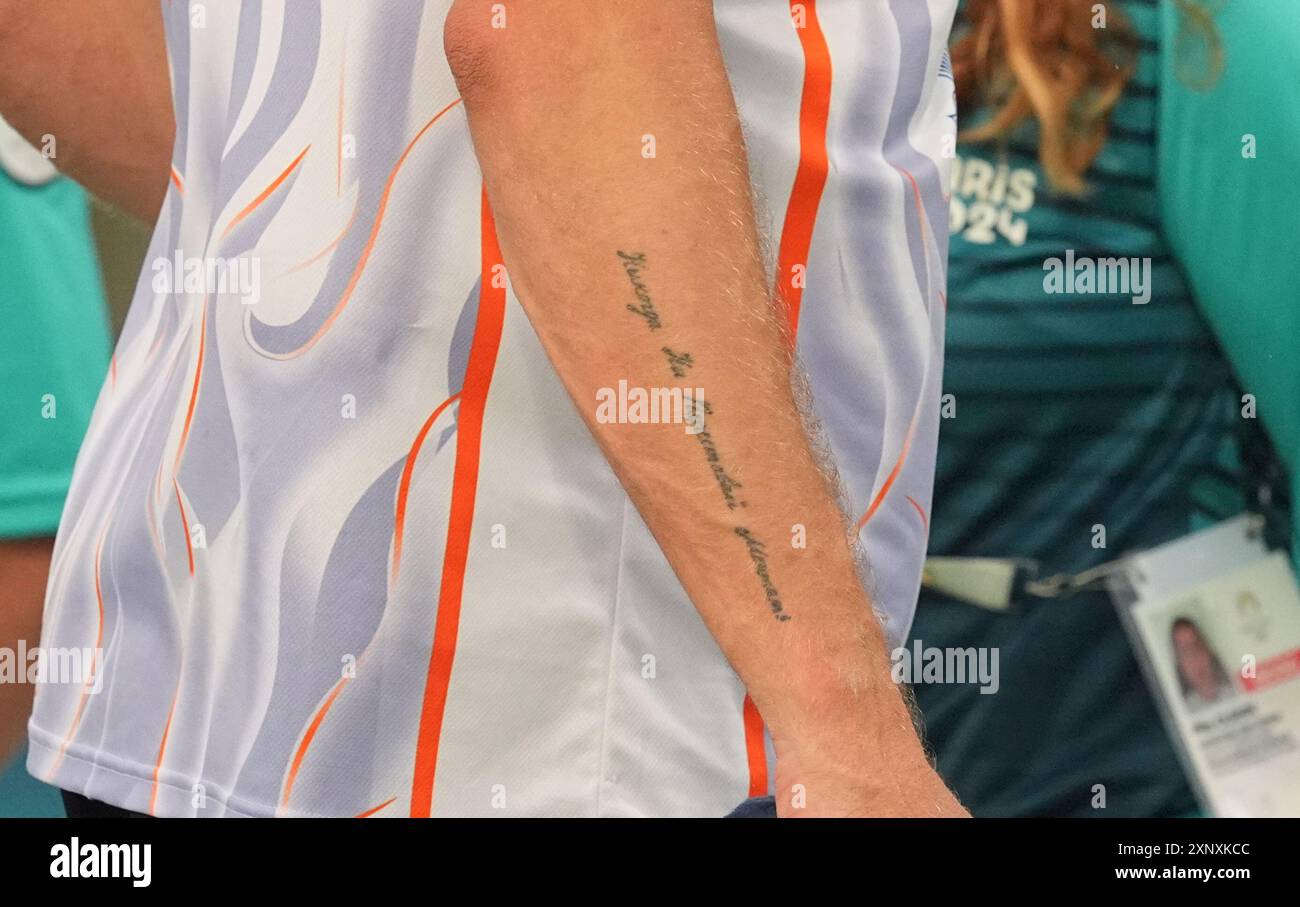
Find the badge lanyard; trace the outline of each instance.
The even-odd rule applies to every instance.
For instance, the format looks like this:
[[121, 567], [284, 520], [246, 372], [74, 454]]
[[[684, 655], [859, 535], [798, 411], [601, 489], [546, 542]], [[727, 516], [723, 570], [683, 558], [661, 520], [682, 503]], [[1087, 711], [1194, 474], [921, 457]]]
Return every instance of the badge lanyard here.
[[[1044, 576], [1042, 562], [1024, 558], [999, 558], [931, 556], [925, 562], [922, 579], [923, 586], [962, 602], [996, 612], [1016, 612], [1024, 599], [1052, 600], [1066, 598], [1080, 593], [1112, 588], [1112, 578], [1130, 571], [1137, 551], [1075, 573], [1060, 572]], [[1262, 540], [1266, 521], [1261, 514], [1249, 513], [1220, 524], [1222, 537], [1243, 537], [1251, 547], [1240, 552], [1236, 544], [1227, 549], [1236, 553], [1262, 554], [1263, 548], [1255, 549], [1254, 543]]]

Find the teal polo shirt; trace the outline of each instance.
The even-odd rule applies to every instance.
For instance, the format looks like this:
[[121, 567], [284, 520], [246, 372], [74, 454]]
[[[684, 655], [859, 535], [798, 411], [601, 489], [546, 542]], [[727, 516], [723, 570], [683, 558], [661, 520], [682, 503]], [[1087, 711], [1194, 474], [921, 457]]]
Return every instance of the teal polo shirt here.
[[57, 528], [74, 461], [109, 364], [110, 337], [98, 265], [91, 236], [86, 196], [76, 184], [62, 177], [35, 187], [19, 181], [0, 165], [0, 390], [0, 538], [52, 536]]

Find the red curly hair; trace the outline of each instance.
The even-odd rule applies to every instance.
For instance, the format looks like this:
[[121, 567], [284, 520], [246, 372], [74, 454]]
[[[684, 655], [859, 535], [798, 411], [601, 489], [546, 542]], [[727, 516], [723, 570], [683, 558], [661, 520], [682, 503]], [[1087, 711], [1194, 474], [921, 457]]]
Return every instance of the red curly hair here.
[[961, 138], [973, 142], [1003, 140], [1021, 123], [1032, 116], [1040, 126], [1039, 158], [1050, 183], [1059, 190], [1076, 195], [1086, 191], [1084, 175], [1107, 140], [1110, 116], [1135, 68], [1137, 53], [1137, 37], [1116, 3], [1099, 3], [1094, 0], [969, 0], [951, 55], [960, 104], [992, 111], [986, 123], [962, 132]]

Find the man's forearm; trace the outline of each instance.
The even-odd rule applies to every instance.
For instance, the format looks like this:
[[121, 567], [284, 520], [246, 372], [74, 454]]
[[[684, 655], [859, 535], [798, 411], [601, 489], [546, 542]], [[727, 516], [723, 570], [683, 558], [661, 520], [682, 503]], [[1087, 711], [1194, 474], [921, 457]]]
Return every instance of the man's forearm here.
[[[506, 28], [490, 28], [491, 3], [458, 0], [448, 21], [447, 38], [514, 287], [562, 380], [706, 623], [746, 685], [775, 738], [778, 756], [835, 775], [871, 765], [883, 789], [890, 773], [928, 772], [901, 696], [890, 678], [883, 634], [861, 586], [843, 516], [806, 435], [791, 383], [792, 359], [782, 311], [772, 300], [759, 246], [738, 117], [713, 29], [710, 3], [690, 0], [630, 0], [616, 4], [556, 3], [511, 6]], [[599, 407], [622, 380], [630, 387], [686, 392], [694, 399], [685, 416], [703, 415], [703, 431], [688, 434], [683, 425], [605, 422]], [[806, 534], [806, 548], [791, 544], [796, 525]]]
[[155, 220], [167, 187], [174, 128], [159, 0], [0, 0], [0, 114], [37, 148], [48, 148], [47, 136], [53, 137], [53, 163], [95, 194], [147, 222]]

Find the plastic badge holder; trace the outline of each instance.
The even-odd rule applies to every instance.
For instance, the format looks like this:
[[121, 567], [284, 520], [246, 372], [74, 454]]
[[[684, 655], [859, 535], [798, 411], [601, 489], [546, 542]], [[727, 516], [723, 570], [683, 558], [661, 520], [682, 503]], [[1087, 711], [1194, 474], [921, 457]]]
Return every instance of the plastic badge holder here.
[[1281, 552], [1269, 552], [1262, 541], [1259, 517], [1244, 516], [1126, 559], [1125, 568], [1110, 577], [1108, 584], [1144, 674], [1193, 787], [1206, 812], [1218, 816], [1300, 816], [1300, 594], [1289, 558]]

